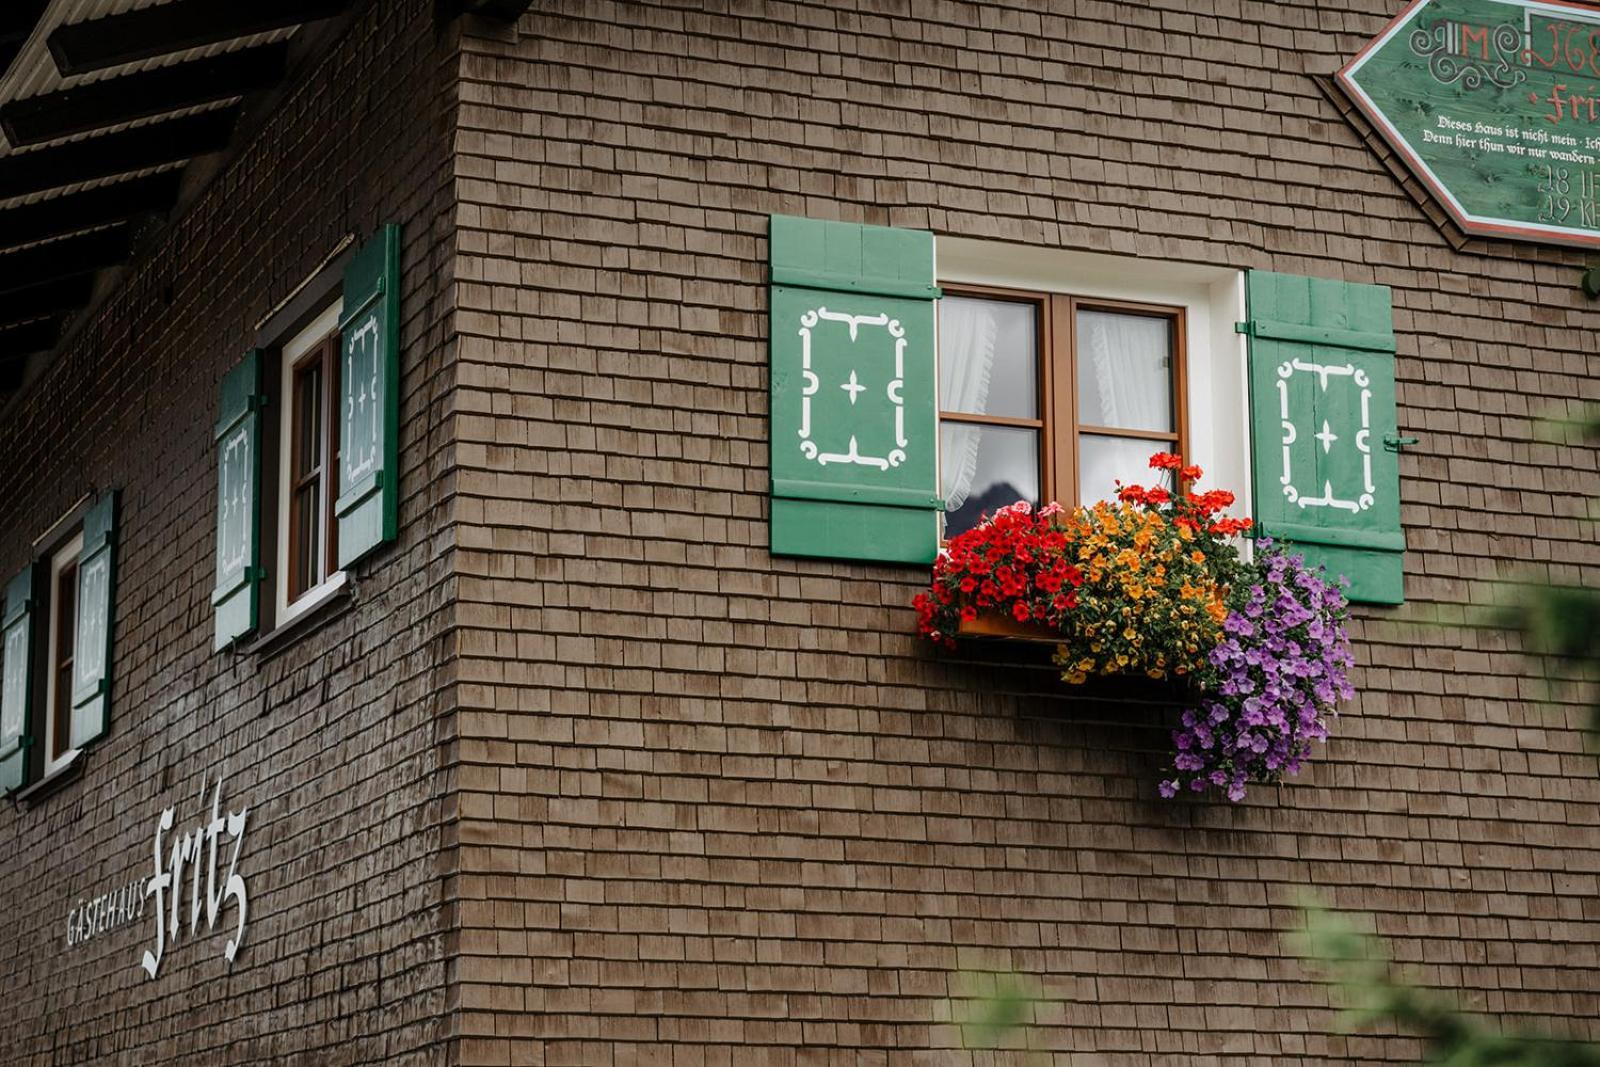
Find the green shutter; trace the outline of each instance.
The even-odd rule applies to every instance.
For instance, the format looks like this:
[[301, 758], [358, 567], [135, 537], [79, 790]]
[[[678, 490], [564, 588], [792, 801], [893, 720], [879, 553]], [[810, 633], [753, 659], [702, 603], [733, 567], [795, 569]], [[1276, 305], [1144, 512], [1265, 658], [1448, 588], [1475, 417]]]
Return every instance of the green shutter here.
[[259, 590], [264, 573], [260, 561], [260, 536], [259, 525], [261, 464], [260, 449], [260, 412], [266, 400], [261, 391], [261, 362], [258, 350], [253, 350], [223, 378], [215, 434], [217, 448], [218, 482], [216, 541], [216, 585], [212, 595], [215, 628], [214, 647], [219, 649], [257, 628], [259, 617]]
[[942, 502], [938, 490], [936, 458], [937, 434], [933, 237], [926, 232], [773, 215], [770, 225], [771, 550], [773, 554], [921, 564], [931, 563], [937, 553]]
[[32, 647], [32, 566], [26, 568], [6, 586], [0, 613], [0, 790], [12, 791], [28, 781], [28, 751], [33, 741], [30, 731], [30, 710]]
[[341, 323], [340, 418], [340, 450], [338, 492], [335, 508], [338, 526], [338, 566], [345, 569], [383, 543], [396, 539], [398, 528], [399, 319], [400, 286], [399, 281], [400, 227], [389, 224], [357, 251], [345, 271]]
[[81, 748], [103, 735], [109, 729], [112, 643], [114, 625], [116, 492], [104, 493], [86, 513], [83, 524], [83, 546], [78, 561], [77, 630], [74, 652], [70, 741], [72, 748]]
[[1349, 579], [1351, 600], [1395, 604], [1404, 601], [1403, 562], [1405, 543], [1400, 514], [1392, 313], [1389, 288], [1251, 270], [1247, 283], [1255, 511], [1258, 534], [1288, 543], [1312, 562]]

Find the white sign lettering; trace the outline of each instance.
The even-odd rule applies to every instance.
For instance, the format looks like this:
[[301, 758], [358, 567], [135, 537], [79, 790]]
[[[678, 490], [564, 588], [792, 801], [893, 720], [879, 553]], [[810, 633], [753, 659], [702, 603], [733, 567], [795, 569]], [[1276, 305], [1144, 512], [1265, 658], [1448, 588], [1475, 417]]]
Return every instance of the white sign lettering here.
[[[249, 813], [248, 806], [223, 816], [220, 797], [222, 782], [219, 777], [212, 791], [210, 818], [170, 842], [165, 865], [163, 861], [164, 836], [175, 827], [176, 809], [167, 807], [158, 818], [152, 849], [153, 875], [145, 882], [144, 897], [154, 897], [153, 908], [155, 923], [154, 948], [144, 952], [142, 966], [150, 978], [156, 977], [166, 948], [178, 941], [181, 931], [185, 873], [189, 875], [188, 937], [195, 937], [203, 909], [207, 929], [213, 929], [228, 902], [233, 900], [237, 913], [234, 935], [225, 943], [223, 955], [231, 965], [243, 941], [248, 915], [248, 897], [245, 879], [237, 870]], [[218, 868], [219, 839], [225, 832], [232, 845], [226, 874], [219, 889]]]
[[141, 879], [117, 887], [109, 892], [88, 900], [82, 900], [68, 912], [66, 938], [67, 947], [73, 947], [99, 935], [141, 918], [144, 910], [144, 884]]

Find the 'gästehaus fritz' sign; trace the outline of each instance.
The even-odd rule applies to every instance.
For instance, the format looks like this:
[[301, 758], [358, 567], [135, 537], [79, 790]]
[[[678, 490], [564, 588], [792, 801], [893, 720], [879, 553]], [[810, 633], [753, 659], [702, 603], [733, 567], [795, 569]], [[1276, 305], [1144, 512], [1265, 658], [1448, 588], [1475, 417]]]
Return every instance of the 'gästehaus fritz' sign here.
[[1591, 246], [1600, 245], [1600, 9], [1576, 4], [1530, 0], [1415, 0], [1338, 75], [1340, 83], [1467, 233]]

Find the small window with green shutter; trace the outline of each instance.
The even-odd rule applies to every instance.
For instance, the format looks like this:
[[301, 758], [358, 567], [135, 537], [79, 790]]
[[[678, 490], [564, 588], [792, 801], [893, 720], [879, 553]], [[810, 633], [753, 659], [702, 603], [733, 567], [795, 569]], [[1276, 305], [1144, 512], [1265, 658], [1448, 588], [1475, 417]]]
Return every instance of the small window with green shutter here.
[[62, 774], [87, 748], [111, 730], [112, 718], [117, 532], [117, 493], [106, 491], [53, 528], [52, 539], [36, 563], [28, 565], [6, 585], [0, 622], [0, 787], [9, 791]]
[[214, 647], [225, 648], [250, 635], [275, 638], [336, 600], [346, 585], [346, 570], [397, 535], [399, 227], [387, 226], [366, 243], [334, 258], [261, 328], [254, 349], [224, 377], [219, 396], [216, 434], [218, 475]]
[[13, 792], [31, 780], [30, 751], [34, 743], [35, 714], [31, 704], [33, 661], [34, 568], [30, 564], [7, 584], [0, 605], [0, 790]]

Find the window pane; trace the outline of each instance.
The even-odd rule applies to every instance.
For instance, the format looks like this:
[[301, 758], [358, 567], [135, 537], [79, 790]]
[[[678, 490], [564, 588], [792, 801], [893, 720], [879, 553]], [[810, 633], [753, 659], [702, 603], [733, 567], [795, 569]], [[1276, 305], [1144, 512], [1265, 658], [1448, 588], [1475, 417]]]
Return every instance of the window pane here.
[[982, 516], [1022, 499], [1037, 504], [1040, 492], [1038, 431], [1020, 428], [987, 426], [947, 421], [941, 425], [941, 489], [947, 505], [946, 536], [953, 536], [977, 524]]
[[76, 645], [77, 602], [77, 564], [71, 564], [61, 569], [54, 594], [57, 598], [55, 611], [56, 627], [53, 669], [56, 673], [53, 690], [55, 707], [50, 712], [54, 717], [51, 749], [47, 756], [51, 760], [57, 760], [68, 751], [71, 725], [74, 652]]
[[1172, 320], [1167, 318], [1086, 310], [1077, 313], [1077, 365], [1080, 424], [1110, 428], [1170, 432], [1174, 429], [1171, 345]]
[[1148, 488], [1160, 485], [1170, 488], [1166, 472], [1150, 469], [1148, 461], [1154, 453], [1172, 450], [1174, 446], [1166, 442], [1085, 434], [1079, 436], [1080, 478], [1080, 502], [1086, 504], [1116, 499], [1116, 481], [1120, 479], [1124, 485], [1137, 484]]
[[291, 588], [291, 596], [297, 596], [320, 582], [320, 478], [316, 478], [296, 491], [293, 511], [294, 525], [290, 535], [295, 539], [291, 554], [295, 562], [295, 573]]
[[318, 361], [307, 367], [299, 373], [296, 384], [295, 413], [296, 437], [296, 468], [293, 473], [298, 478], [320, 466], [322, 416], [321, 409], [321, 367]]
[[1037, 383], [1038, 379], [1036, 309], [1034, 304], [947, 295], [939, 301], [940, 410], [1021, 418], [1038, 418]]

